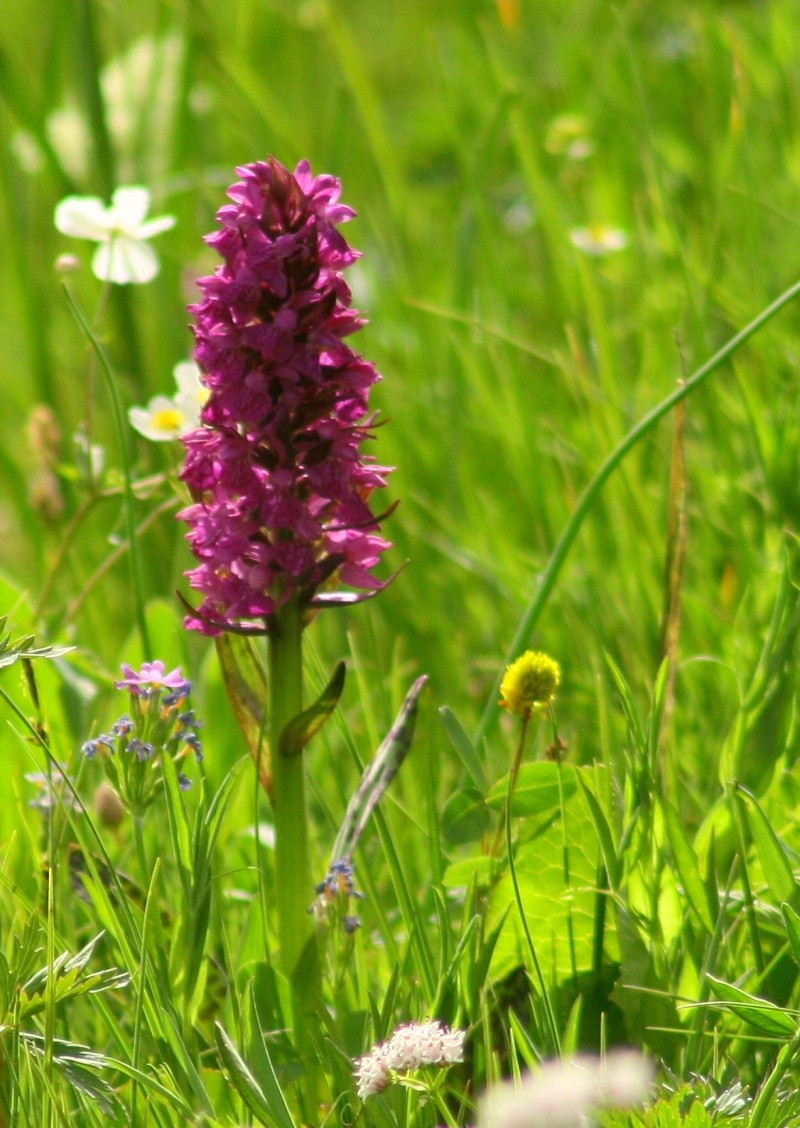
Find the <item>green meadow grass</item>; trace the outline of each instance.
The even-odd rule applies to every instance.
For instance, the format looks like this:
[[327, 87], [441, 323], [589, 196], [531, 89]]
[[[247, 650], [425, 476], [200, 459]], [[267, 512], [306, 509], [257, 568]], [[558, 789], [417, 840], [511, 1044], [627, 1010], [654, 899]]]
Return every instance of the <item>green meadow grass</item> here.
[[[137, 487], [138, 577], [154, 654], [191, 677], [207, 756], [185, 801], [175, 790], [144, 822], [139, 855], [129, 820], [110, 831], [92, 808], [100, 770], [79, 749], [125, 709], [113, 686], [121, 663], [143, 660], [125, 522], [124, 461], [107, 377], [65, 297], [55, 257], [75, 253], [84, 266], [68, 283], [104, 351], [123, 407], [172, 391], [172, 367], [192, 350], [186, 306], [216, 259], [203, 243], [238, 165], [268, 156], [336, 175], [358, 216], [345, 231], [364, 256], [349, 273], [357, 307], [370, 319], [355, 346], [378, 365], [376, 457], [389, 466], [393, 584], [367, 605], [324, 613], [307, 633], [308, 694], [321, 691], [340, 657], [350, 667], [341, 706], [307, 751], [312, 857], [321, 879], [349, 797], [417, 675], [429, 675], [412, 752], [366, 831], [356, 855], [363, 925], [352, 942], [330, 933], [325, 1012], [313, 1036], [328, 1124], [437, 1126], [445, 1113], [399, 1087], [359, 1105], [351, 1062], [403, 1021], [433, 1017], [469, 1030], [467, 1060], [448, 1074], [446, 1106], [455, 1124], [475, 1123], [474, 1102], [487, 1084], [555, 1053], [632, 1043], [657, 1058], [665, 1088], [651, 1113], [609, 1114], [613, 1125], [800, 1124], [793, 1082], [800, 946], [797, 714], [800, 320], [794, 299], [643, 437], [618, 465], [587, 514], [529, 637], [517, 634], [556, 543], [598, 467], [641, 419], [800, 277], [800, 11], [792, 0], [726, 3], [478, 2], [95, 3], [6, 2], [0, 32], [0, 302], [4, 347], [0, 436], [0, 607], [12, 639], [75, 648], [64, 658], [32, 660], [39, 705], [21, 659], [0, 668], [5, 794], [0, 804], [0, 1124], [320, 1124], [292, 1044], [287, 986], [275, 969], [272, 855], [253, 829], [269, 819], [209, 641], [183, 631], [178, 591], [191, 561], [168, 489]], [[510, 768], [517, 728], [491, 706], [514, 639], [561, 662], [557, 731], [568, 744], [559, 791], [532, 788], [514, 828], [516, 870], [531, 943], [521, 927], [509, 871], [489, 888], [477, 877], [481, 835], [494, 836], [503, 804], [483, 800]], [[105, 293], [89, 270], [90, 246], [57, 234], [52, 209], [68, 193], [103, 197], [120, 184], [143, 183], [178, 225], [155, 241], [163, 268], [154, 283]], [[24, 774], [44, 769], [65, 762], [87, 811], [40, 816]], [[127, 432], [136, 482], [177, 469], [181, 449]], [[625, 232], [626, 248], [593, 257], [574, 245], [569, 232], [599, 223]], [[33, 412], [51, 410], [60, 434], [48, 462], [30, 438]], [[106, 475], [100, 493], [88, 478], [76, 435], [104, 448]], [[740, 1079], [750, 1102], [726, 1119], [712, 1099]], [[568, 114], [587, 150], [576, 159], [562, 138]], [[543, 722], [527, 754], [541, 759], [551, 734]], [[101, 935], [82, 969], [59, 966]], [[136, 49], [140, 73], [107, 69]]]

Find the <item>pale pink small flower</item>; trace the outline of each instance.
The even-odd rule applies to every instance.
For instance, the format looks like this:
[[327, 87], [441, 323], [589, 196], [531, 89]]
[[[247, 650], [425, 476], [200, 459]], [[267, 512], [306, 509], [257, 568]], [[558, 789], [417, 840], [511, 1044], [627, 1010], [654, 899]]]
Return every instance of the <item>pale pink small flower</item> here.
[[446, 1066], [463, 1060], [463, 1046], [466, 1032], [462, 1030], [453, 1030], [437, 1021], [421, 1023], [410, 1023], [397, 1027], [388, 1040], [375, 1046], [368, 1054], [357, 1060], [355, 1072], [358, 1095], [362, 1099], [380, 1092], [401, 1075], [428, 1066]]

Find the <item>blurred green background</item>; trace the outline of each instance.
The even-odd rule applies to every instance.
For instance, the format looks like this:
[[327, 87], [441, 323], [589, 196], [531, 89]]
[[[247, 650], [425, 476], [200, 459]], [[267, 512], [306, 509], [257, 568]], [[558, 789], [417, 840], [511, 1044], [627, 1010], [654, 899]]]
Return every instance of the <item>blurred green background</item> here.
[[[0, 424], [0, 564], [10, 621], [75, 645], [92, 668], [109, 674], [131, 655], [131, 584], [125, 555], [106, 566], [124, 534], [119, 495], [90, 505], [76, 465], [76, 431], [103, 445], [110, 485], [121, 464], [108, 391], [65, 302], [54, 262], [59, 253], [77, 254], [85, 265], [70, 283], [106, 343], [126, 406], [172, 390], [172, 367], [191, 350], [187, 311], [195, 278], [216, 266], [203, 242], [238, 165], [272, 154], [291, 167], [302, 158], [343, 180], [343, 199], [360, 213], [345, 231], [364, 256], [349, 274], [357, 305], [371, 322], [353, 343], [384, 373], [373, 400], [384, 418], [373, 453], [394, 467], [386, 499], [402, 501], [385, 530], [395, 544], [390, 566], [407, 565], [388, 591], [364, 607], [321, 617], [311, 633], [324, 671], [339, 655], [351, 653], [382, 714], [415, 672], [430, 673], [435, 703], [449, 703], [472, 731], [552, 545], [595, 467], [638, 419], [800, 274], [798, 187], [800, 183], [800, 5], [792, 0], [764, 3], [448, 0], [183, 3], [6, 0], [0, 36], [0, 310], [4, 343]], [[698, 808], [716, 770], [715, 758], [756, 670], [783, 570], [790, 587], [798, 511], [798, 309], [790, 308], [688, 402], [685, 426], [685, 529], [675, 713], [669, 739]], [[584, 527], [531, 643], [559, 658], [565, 670], [559, 712], [572, 755], [585, 760], [605, 752], [608, 738], [606, 650], [639, 690], [652, 679], [661, 658], [674, 423], [670, 418], [628, 458]], [[66, 193], [109, 197], [114, 186], [144, 183], [154, 192], [153, 214], [173, 213], [179, 224], [155, 242], [163, 267], [155, 282], [107, 295], [88, 269], [92, 247], [56, 233], [52, 209]], [[154, 520], [142, 539], [147, 598], [165, 600], [165, 662], [200, 669], [208, 643], [183, 633], [174, 592], [191, 560], [170, 511]], [[762, 672], [774, 691], [768, 759], [791, 737], [794, 632], [790, 623], [778, 664]], [[175, 467], [180, 449], [155, 446], [130, 432], [139, 477]], [[45, 404], [60, 433], [47, 447], [31, 436], [31, 412]], [[142, 499], [141, 520], [159, 503]]]

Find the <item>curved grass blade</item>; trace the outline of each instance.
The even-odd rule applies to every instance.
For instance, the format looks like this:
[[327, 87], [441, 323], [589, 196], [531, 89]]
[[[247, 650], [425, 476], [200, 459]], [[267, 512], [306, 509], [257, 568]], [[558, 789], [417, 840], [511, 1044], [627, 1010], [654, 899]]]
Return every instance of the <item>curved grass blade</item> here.
[[794, 1013], [779, 1007], [771, 1002], [748, 993], [711, 975], [706, 975], [707, 979], [718, 999], [725, 1004], [724, 1009], [739, 1016], [750, 1025], [765, 1035], [781, 1037], [791, 1037], [797, 1032], [797, 1021]]
[[464, 767], [470, 776], [475, 787], [482, 794], [486, 793], [488, 786], [485, 770], [477, 749], [464, 730], [460, 722], [451, 709], [446, 706], [442, 706], [439, 711], [443, 726], [448, 737]]
[[219, 1055], [232, 1083], [252, 1114], [263, 1124], [273, 1127], [275, 1123], [271, 1115], [269, 1105], [263, 1091], [232, 1041], [220, 1023], [215, 1022], [215, 1039]]
[[537, 578], [534, 593], [525, 611], [489, 694], [475, 739], [477, 745], [498, 717], [496, 703], [504, 669], [527, 645], [557, 579], [566, 558], [587, 516], [592, 510], [606, 483], [629, 453], [666, 415], [727, 361], [744, 344], [800, 293], [800, 280], [787, 289], [719, 350], [672, 393], [653, 408], [633, 427], [602, 463], [584, 490], [557, 541], [543, 570]]

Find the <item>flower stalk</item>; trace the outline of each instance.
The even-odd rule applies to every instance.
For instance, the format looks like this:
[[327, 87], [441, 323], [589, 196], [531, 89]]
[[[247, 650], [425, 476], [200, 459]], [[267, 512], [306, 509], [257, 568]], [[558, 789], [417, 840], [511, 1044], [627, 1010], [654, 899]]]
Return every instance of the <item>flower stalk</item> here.
[[269, 640], [270, 716], [275, 845], [276, 897], [278, 916], [280, 964], [285, 975], [291, 977], [312, 934], [313, 920], [308, 910], [313, 883], [309, 857], [305, 789], [305, 765], [302, 753], [291, 756], [282, 755], [279, 749], [280, 735], [286, 726], [302, 709], [302, 610], [297, 599], [280, 610]]

